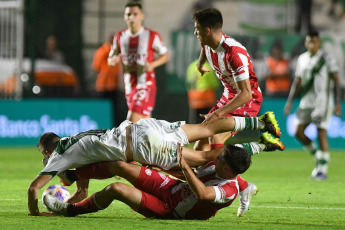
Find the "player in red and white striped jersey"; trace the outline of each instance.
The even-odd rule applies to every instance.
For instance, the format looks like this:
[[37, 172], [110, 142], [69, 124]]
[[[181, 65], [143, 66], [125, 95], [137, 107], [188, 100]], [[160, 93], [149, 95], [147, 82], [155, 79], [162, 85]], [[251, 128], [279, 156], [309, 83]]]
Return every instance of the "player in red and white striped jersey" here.
[[[137, 2], [130, 2], [125, 5], [124, 19], [127, 24], [128, 28], [118, 32], [115, 34], [112, 48], [109, 54], [108, 63], [110, 66], [114, 66], [120, 61], [123, 63], [125, 94], [129, 110], [127, 115], [127, 119], [135, 123], [142, 118], [148, 118], [150, 117], [155, 104], [156, 93], [155, 68], [167, 62], [169, 58], [167, 49], [158, 33], [142, 26], [144, 15], [141, 9], [141, 4]], [[155, 53], [159, 57], [155, 58]]]
[[[202, 75], [210, 70], [203, 66], [207, 59], [225, 88], [222, 96], [217, 102], [207, 115], [203, 115], [206, 121], [212, 120], [224, 116], [239, 116], [250, 117], [257, 116], [263, 100], [261, 91], [259, 87], [258, 80], [254, 72], [252, 63], [245, 47], [235, 40], [222, 32], [223, 19], [220, 11], [214, 7], [194, 12], [193, 19], [195, 30], [195, 34], [199, 40], [202, 48], [197, 65], [198, 69]], [[210, 138], [198, 141], [195, 146], [195, 150], [204, 150], [216, 148], [223, 146], [223, 144], [232, 134], [230, 132], [215, 135]], [[241, 205], [238, 211], [238, 216], [242, 216], [247, 210], [251, 196], [244, 195], [244, 197], [241, 192], [240, 196]], [[255, 194], [257, 190], [256, 186], [248, 186], [247, 182], [240, 178], [239, 179], [240, 192], [244, 191], [247, 194], [249, 188], [253, 191], [248, 194]]]
[[211, 162], [199, 169], [196, 175], [183, 158], [182, 152], [182, 148], [178, 146], [178, 163], [184, 174], [186, 182], [179, 181], [166, 175], [142, 166], [135, 165], [121, 161], [113, 162], [109, 162], [112, 166], [112, 173], [116, 174], [124, 178], [134, 185], [135, 187], [119, 182], [111, 184], [101, 191], [94, 194], [85, 200], [78, 203], [70, 204], [62, 202], [49, 195], [44, 197], [44, 202], [51, 211], [66, 216], [74, 216], [87, 213], [96, 212], [106, 208], [111, 204], [113, 200], [120, 200], [145, 217], [153, 217], [163, 219], [208, 219], [216, 214], [218, 210], [231, 205], [233, 201], [237, 196], [239, 192], [236, 178], [238, 174], [243, 173], [248, 169], [251, 163], [251, 158], [248, 151], [239, 147], [227, 145], [219, 156], [216, 162]]

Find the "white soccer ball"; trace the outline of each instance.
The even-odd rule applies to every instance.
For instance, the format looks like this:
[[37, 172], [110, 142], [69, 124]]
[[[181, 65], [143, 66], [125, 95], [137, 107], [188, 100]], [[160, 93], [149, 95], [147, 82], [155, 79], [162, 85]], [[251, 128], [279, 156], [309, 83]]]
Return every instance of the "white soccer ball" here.
[[43, 197], [47, 194], [54, 196], [60, 200], [65, 202], [70, 196], [70, 194], [69, 192], [64, 186], [60, 185], [50, 185], [50, 186], [46, 188], [42, 195], [42, 202], [45, 207], [46, 207]]

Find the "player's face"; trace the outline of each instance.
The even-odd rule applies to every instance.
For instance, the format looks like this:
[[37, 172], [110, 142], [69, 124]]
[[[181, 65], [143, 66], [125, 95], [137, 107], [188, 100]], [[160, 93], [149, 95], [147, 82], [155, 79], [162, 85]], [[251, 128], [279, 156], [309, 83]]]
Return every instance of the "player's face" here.
[[201, 25], [196, 22], [195, 21], [194, 26], [195, 30], [194, 33], [197, 37], [199, 40], [201, 45], [207, 45], [207, 36], [208, 34], [207, 29], [201, 27]]
[[224, 158], [224, 153], [222, 153], [217, 157], [217, 161], [216, 164], [215, 169], [217, 173], [220, 177], [224, 177], [225, 179], [225, 175], [224, 174], [229, 167]]
[[140, 8], [136, 6], [134, 7], [127, 7], [125, 8], [124, 19], [129, 29], [130, 28], [137, 28], [141, 27], [143, 19], [144, 19], [144, 15]]
[[318, 36], [307, 36], [305, 42], [305, 46], [309, 52], [313, 55], [316, 54], [319, 49], [321, 44], [320, 40]]

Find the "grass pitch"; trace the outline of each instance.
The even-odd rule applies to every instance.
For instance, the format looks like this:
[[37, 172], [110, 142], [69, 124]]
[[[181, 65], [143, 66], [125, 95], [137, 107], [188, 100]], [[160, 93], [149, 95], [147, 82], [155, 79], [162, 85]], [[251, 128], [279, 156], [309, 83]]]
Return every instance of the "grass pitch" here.
[[[220, 211], [216, 216], [207, 221], [173, 220], [166, 220], [146, 219], [133, 211], [121, 202], [116, 201], [107, 209], [99, 212], [72, 218], [60, 217], [36, 217], [28, 216], [27, 199], [26, 191], [30, 183], [42, 168], [40, 153], [34, 148], [0, 148], [0, 229], [119, 229], [257, 229], [345, 229], [345, 202], [344, 181], [345, 169], [343, 165], [345, 155], [344, 151], [331, 151], [331, 161], [329, 169], [329, 178], [325, 181], [314, 181], [310, 179], [310, 174], [314, 166], [313, 158], [301, 150], [287, 150], [283, 152], [263, 153], [253, 156], [253, 164], [247, 172], [242, 175], [244, 179], [257, 185], [260, 191], [252, 200], [250, 209], [241, 219], [236, 216], [239, 201], [235, 200], [233, 205]], [[107, 185], [115, 181], [115, 179], [101, 180], [91, 180], [89, 195], [103, 188]], [[48, 185], [59, 183], [58, 178], [54, 178]], [[76, 188], [72, 185], [69, 189], [72, 194]], [[45, 210], [41, 202], [38, 203], [41, 211]], [[43, 190], [39, 192], [40, 197]]]

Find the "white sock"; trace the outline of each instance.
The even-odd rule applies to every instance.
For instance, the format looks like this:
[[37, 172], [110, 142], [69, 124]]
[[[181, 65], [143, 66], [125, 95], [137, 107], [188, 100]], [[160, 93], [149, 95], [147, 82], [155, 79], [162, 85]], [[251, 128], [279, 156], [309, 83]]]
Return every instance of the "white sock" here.
[[314, 142], [311, 142], [311, 143], [307, 145], [303, 145], [304, 150], [311, 153], [312, 155], [316, 155], [315, 154], [317, 150], [317, 147]]

